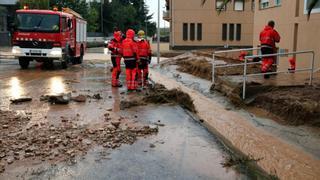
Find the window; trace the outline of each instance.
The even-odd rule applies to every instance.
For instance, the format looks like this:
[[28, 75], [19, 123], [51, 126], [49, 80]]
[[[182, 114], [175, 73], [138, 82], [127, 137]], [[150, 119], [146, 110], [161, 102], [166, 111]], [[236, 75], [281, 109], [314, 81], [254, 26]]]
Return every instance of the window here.
[[229, 24], [229, 40], [232, 41], [234, 40], [234, 24]]
[[222, 24], [222, 40], [225, 41], [227, 40], [227, 24]]
[[269, 7], [269, 0], [260, 0], [260, 9], [264, 9]]
[[19, 31], [28, 32], [49, 32], [53, 33], [60, 32], [60, 15], [42, 14], [22, 13], [18, 13], [17, 16], [17, 28]]
[[[315, 6], [313, 10], [312, 9], [311, 13], [320, 13], [320, 1], [318, 1]], [[308, 6], [311, 2], [311, 0], [304, 0], [304, 14], [307, 14], [308, 10]]]
[[68, 26], [67, 22], [67, 18], [66, 17], [62, 17], [61, 22], [61, 26], [62, 32], [68, 31], [67, 30]]
[[195, 39], [195, 23], [191, 23], [190, 26], [190, 40], [194, 41]]
[[244, 0], [235, 0], [234, 3], [234, 10], [237, 11], [244, 11]]
[[275, 7], [276, 6], [280, 6], [281, 4], [281, 0], [274, 0]]
[[241, 40], [241, 24], [237, 24], [236, 27], [236, 40], [239, 41]]
[[197, 40], [200, 41], [202, 40], [202, 23], [198, 23], [197, 26]]
[[224, 0], [216, 0], [216, 10], [219, 10], [221, 7], [221, 10], [226, 10], [226, 5], [222, 7], [220, 6], [223, 4]]
[[183, 23], [183, 40], [186, 40], [184, 41], [188, 40], [188, 24], [187, 23]]

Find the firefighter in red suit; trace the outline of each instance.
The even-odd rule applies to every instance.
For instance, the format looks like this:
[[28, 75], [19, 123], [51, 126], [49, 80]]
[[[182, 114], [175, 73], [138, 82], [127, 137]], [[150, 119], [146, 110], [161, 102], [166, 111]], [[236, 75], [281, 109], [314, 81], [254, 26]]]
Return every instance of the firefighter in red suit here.
[[128, 91], [132, 91], [137, 89], [137, 64], [139, 61], [139, 56], [137, 43], [134, 39], [135, 34], [134, 30], [130, 29], [128, 29], [126, 33], [126, 38], [122, 41], [122, 45], [123, 55], [126, 71], [126, 79], [127, 87]]
[[151, 60], [151, 50], [149, 42], [145, 39], [145, 32], [142, 30], [141, 29], [138, 33], [139, 40], [137, 42], [138, 47], [139, 51], [140, 62], [138, 65], [138, 86], [141, 87], [147, 87], [148, 85], [148, 74], [149, 76], [148, 65], [150, 64]]
[[121, 71], [121, 65], [120, 67], [121, 61], [122, 48], [121, 35], [122, 35], [121, 31], [115, 31], [114, 33], [114, 37], [108, 44], [108, 48], [111, 52], [111, 58], [113, 66], [112, 73], [112, 86], [115, 87], [121, 87], [122, 85], [119, 80], [119, 78]]
[[[269, 21], [268, 24], [260, 34], [261, 52], [263, 55], [268, 54], [272, 54], [276, 53], [276, 43], [279, 43], [280, 41], [280, 36], [278, 32], [274, 29], [275, 24], [274, 21]], [[275, 56], [271, 56], [273, 57], [263, 57], [262, 60], [261, 72], [264, 73], [269, 72], [273, 63], [274, 65]], [[264, 77], [269, 79], [269, 75], [265, 75]]]

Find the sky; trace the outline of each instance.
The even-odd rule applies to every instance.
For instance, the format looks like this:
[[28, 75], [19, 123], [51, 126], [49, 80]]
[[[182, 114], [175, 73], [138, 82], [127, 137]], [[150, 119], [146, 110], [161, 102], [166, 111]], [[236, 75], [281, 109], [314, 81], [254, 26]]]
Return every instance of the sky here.
[[[149, 9], [149, 13], [152, 14], [152, 13], [154, 14], [153, 17], [153, 21], [157, 23], [158, 19], [156, 18], [158, 18], [157, 14], [158, 10], [158, 0], [144, 0], [147, 5], [148, 5]], [[169, 23], [168, 22], [163, 20], [162, 18], [162, 14], [165, 9], [165, 0], [160, 0], [160, 27], [169, 27]]]

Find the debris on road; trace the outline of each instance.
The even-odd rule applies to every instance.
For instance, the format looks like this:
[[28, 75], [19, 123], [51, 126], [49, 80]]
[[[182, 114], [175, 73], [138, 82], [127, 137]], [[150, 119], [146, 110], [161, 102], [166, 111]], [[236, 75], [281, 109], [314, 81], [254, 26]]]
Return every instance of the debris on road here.
[[233, 155], [229, 155], [231, 156], [226, 157], [225, 161], [221, 163], [223, 167], [227, 167], [240, 166], [248, 166], [249, 163], [255, 163], [263, 159], [263, 158], [256, 159], [249, 155], [249, 156], [240, 157]]
[[32, 101], [32, 98], [30, 97], [23, 97], [19, 98], [13, 99], [10, 100], [12, 104], [15, 104], [24, 102], [28, 102]]
[[84, 95], [77, 95], [79, 96], [71, 97], [71, 101], [72, 100], [76, 102], [86, 102], [87, 97]]
[[196, 110], [194, 106], [193, 101], [189, 95], [185, 93], [178, 89], [174, 89], [168, 90], [162, 85], [158, 84], [155, 84], [154, 88], [151, 89], [149, 94], [144, 96], [143, 101], [145, 102], [158, 104], [167, 103], [176, 103], [180, 105], [188, 110], [192, 112], [196, 112]]
[[147, 103], [162, 104], [169, 103], [178, 104], [190, 111], [192, 112], [196, 112], [195, 108], [193, 104], [193, 101], [189, 95], [177, 89], [167, 90], [164, 86], [156, 83], [154, 87], [150, 89], [150, 92], [145, 94], [141, 96], [138, 96], [133, 99], [128, 100], [124, 100], [120, 102], [120, 109], [123, 110], [131, 107], [138, 106], [147, 105]]
[[53, 95], [43, 95], [40, 97], [40, 101], [47, 101], [51, 103], [52, 104], [68, 104], [70, 102], [71, 98], [71, 93], [61, 93], [63, 94]]
[[99, 145], [108, 148], [115, 148], [119, 147], [123, 144], [132, 144], [136, 141], [138, 137], [154, 134], [158, 132], [158, 128], [151, 125], [146, 125], [144, 126], [129, 119], [121, 117], [111, 121], [87, 125], [79, 125], [70, 120], [65, 117], [61, 117], [61, 124], [55, 125], [47, 123], [42, 123], [42, 126], [34, 125], [29, 126], [29, 118], [16, 115], [13, 111], [0, 111], [0, 123], [7, 126], [0, 131], [0, 173], [4, 171], [6, 164], [12, 164], [18, 161], [22, 161], [30, 158], [33, 160], [38, 160], [50, 162], [58, 162], [71, 160], [78, 156], [85, 155], [91, 147]]
[[95, 94], [92, 96], [88, 95], [88, 97], [94, 99], [99, 100], [103, 99], [101, 95], [98, 93], [96, 94]]
[[157, 123], [155, 123], [153, 124], [161, 127], [164, 127], [166, 125], [164, 124], [159, 122], [155, 122]]
[[128, 100], [124, 100], [120, 102], [120, 109], [122, 110], [137, 106], [146, 105], [146, 103], [145, 103], [141, 100], [141, 96], [140, 98]]
[[149, 146], [150, 148], [154, 148], [157, 147], [153, 144], [150, 144]]
[[67, 79], [69, 80], [64, 80], [64, 82], [69, 83], [79, 83], [81, 82], [75, 79]]

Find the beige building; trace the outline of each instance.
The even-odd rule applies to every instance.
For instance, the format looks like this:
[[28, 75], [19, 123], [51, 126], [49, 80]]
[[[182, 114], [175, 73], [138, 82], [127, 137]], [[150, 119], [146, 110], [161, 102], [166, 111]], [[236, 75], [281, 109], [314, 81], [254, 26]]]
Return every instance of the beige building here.
[[253, 0], [233, 0], [233, 2], [228, 4], [219, 15], [217, 9], [223, 0], [207, 0], [203, 7], [200, 0], [167, 0], [167, 4], [166, 6], [167, 10], [164, 14], [163, 19], [170, 22], [170, 28], [171, 32], [170, 36], [170, 47], [173, 49], [192, 49], [196, 48], [219, 47], [225, 46], [234, 47], [245, 47], [252, 46], [253, 36]]
[[[289, 51], [314, 50], [316, 55], [315, 62], [316, 68], [320, 68], [320, 40], [318, 40], [320, 36], [320, 1], [312, 12], [310, 20], [307, 21], [306, 11], [307, 3], [311, 0], [232, 0], [219, 16], [216, 9], [223, 0], [207, 0], [204, 6], [201, 6], [201, 0], [166, 0], [167, 4], [167, 11], [164, 12], [163, 19], [170, 22], [170, 47], [173, 49], [189, 49], [226, 46], [235, 47], [257, 46], [259, 43], [259, 34], [270, 19], [276, 22], [276, 30], [280, 33], [281, 41], [278, 45], [279, 48]], [[309, 67], [310, 55], [297, 55], [297, 68]], [[284, 57], [280, 59], [280, 69], [285, 70], [288, 66], [288, 57]]]
[[[281, 41], [278, 45], [279, 48], [288, 50], [289, 51], [314, 50], [316, 54], [315, 62], [316, 68], [320, 68], [320, 1], [313, 10], [309, 21], [307, 21], [306, 10], [307, 4], [310, 0], [255, 0], [256, 4], [254, 16], [253, 41], [253, 45], [255, 46], [259, 44], [259, 34], [265, 25], [269, 20], [274, 20], [276, 24], [275, 28], [279, 33], [281, 37]], [[309, 55], [299, 55], [296, 57], [297, 61], [297, 68], [301, 68], [308, 67], [311, 56]], [[285, 57], [280, 59], [280, 69], [285, 70], [288, 66], [288, 61], [286, 60], [290, 57]]]

